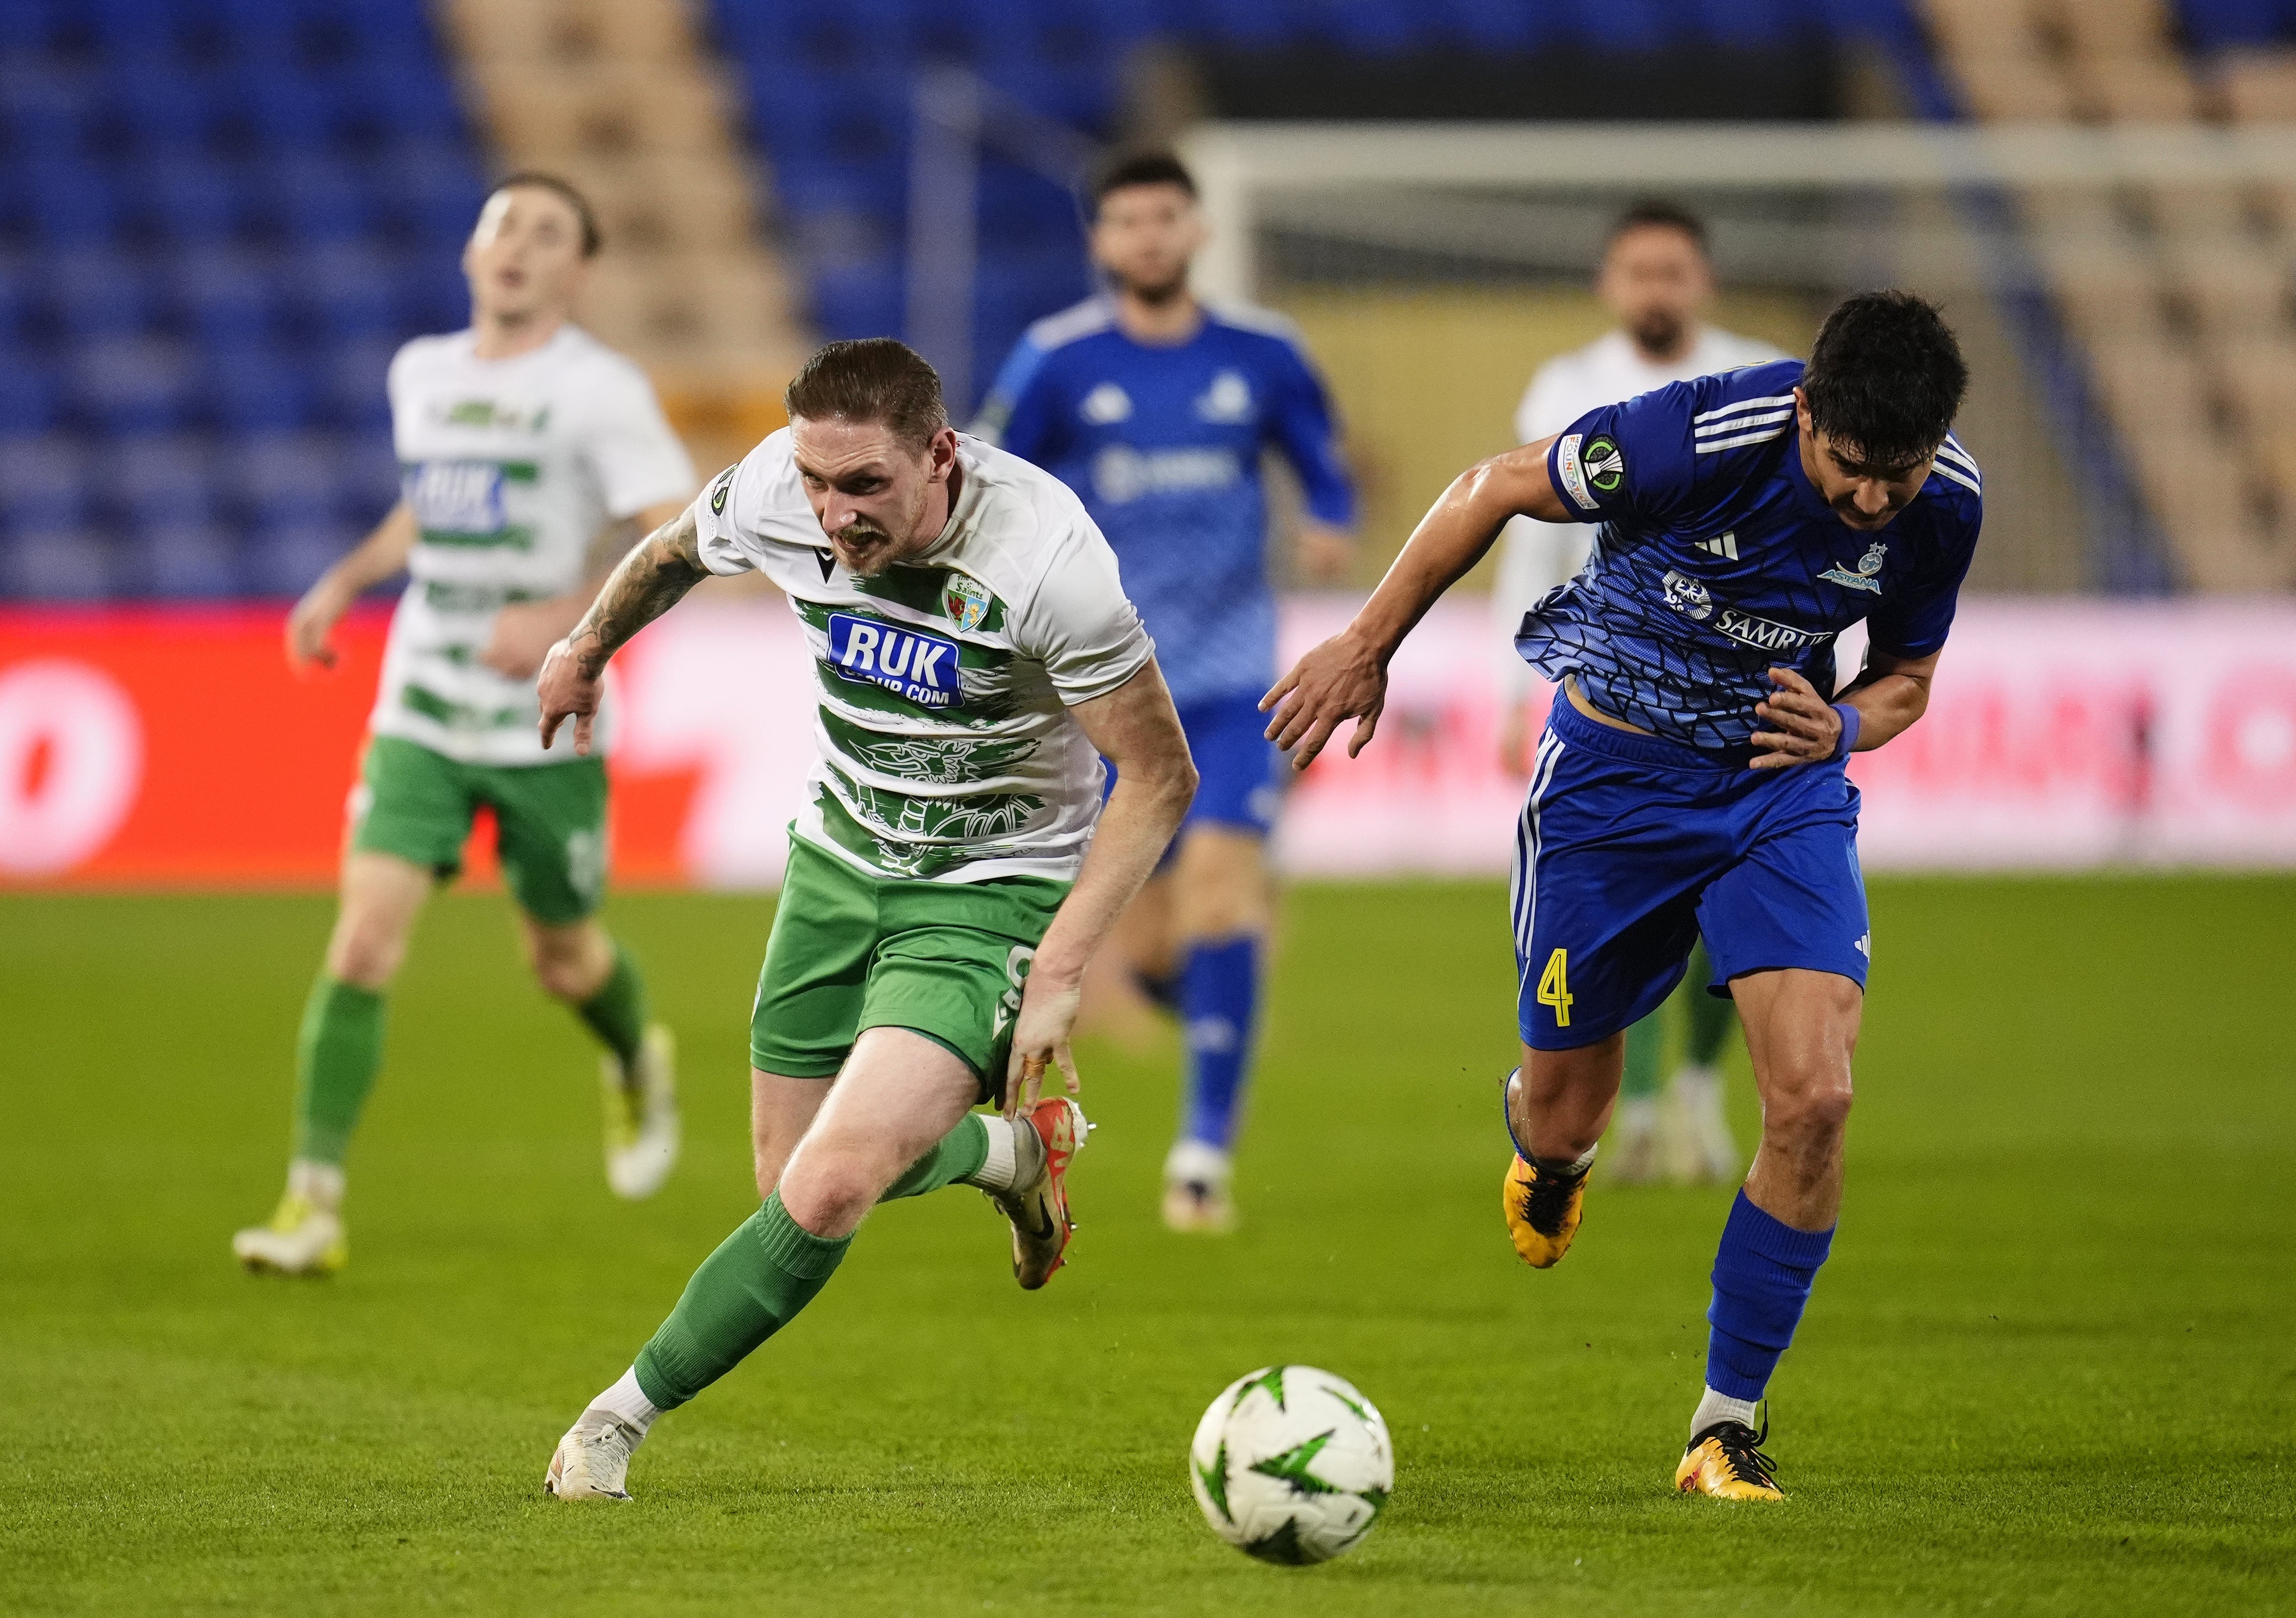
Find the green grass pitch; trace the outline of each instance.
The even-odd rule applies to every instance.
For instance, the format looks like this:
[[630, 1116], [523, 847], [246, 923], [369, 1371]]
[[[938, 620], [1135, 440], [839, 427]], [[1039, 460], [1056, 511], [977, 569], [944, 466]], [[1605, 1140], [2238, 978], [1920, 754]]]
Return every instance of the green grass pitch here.
[[[1494, 1097], [1513, 1037], [1502, 896], [1480, 884], [1295, 891], [1242, 1174], [1246, 1228], [1223, 1244], [1167, 1236], [1152, 1206], [1173, 1105], [1172, 1053], [1082, 1052], [1099, 1133], [1077, 1171], [1080, 1235], [1072, 1268], [1039, 1296], [1014, 1289], [993, 1211], [962, 1190], [882, 1210], [820, 1302], [729, 1379], [655, 1429], [622, 1508], [561, 1508], [537, 1491], [557, 1433], [648, 1335], [701, 1255], [754, 1206], [745, 1151], [743, 1024], [770, 906], [757, 899], [625, 896], [611, 909], [685, 1043], [690, 1154], [657, 1201], [616, 1204], [598, 1171], [593, 1055], [575, 1024], [524, 981], [500, 898], [447, 897], [426, 919], [393, 1007], [390, 1059], [353, 1162], [352, 1267], [334, 1282], [288, 1284], [239, 1274], [226, 1241], [276, 1195], [295, 1016], [330, 915], [322, 898], [12, 897], [0, 901], [0, 1038], [7, 1105], [0, 1191], [0, 1608], [11, 1613], [760, 1613], [1868, 1614], [2296, 1612], [2296, 1042], [2290, 1039], [2296, 881], [1876, 882], [1876, 951], [1842, 1233], [1775, 1392], [1775, 1450], [1794, 1499], [1767, 1510], [1675, 1498], [1667, 1487], [1702, 1366], [1706, 1276], [1728, 1191], [1596, 1188], [1570, 1261], [1541, 1275], [1514, 1261], [1497, 1214], [1505, 1146]], [[1184, 1482], [1185, 1439], [1212, 1393], [1259, 1363], [1324, 1364], [1383, 1406], [1399, 1453], [1394, 1504], [1360, 1551], [1321, 1570], [1262, 1567], [1212, 1539]], [[1741, 1055], [1733, 1104], [1752, 1127]]]

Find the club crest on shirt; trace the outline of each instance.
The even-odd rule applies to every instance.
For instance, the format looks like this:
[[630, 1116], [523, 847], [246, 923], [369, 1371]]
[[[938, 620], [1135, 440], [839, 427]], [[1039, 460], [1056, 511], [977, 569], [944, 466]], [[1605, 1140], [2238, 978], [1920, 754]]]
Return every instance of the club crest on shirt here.
[[1713, 606], [1710, 592], [1702, 582], [1675, 571], [1669, 571], [1664, 577], [1664, 602], [1667, 606], [1696, 620], [1702, 620], [1712, 615]]
[[1887, 546], [1884, 540], [1875, 539], [1857, 563], [1855, 573], [1840, 567], [1828, 568], [1817, 576], [1821, 579], [1850, 588], [1878, 594], [1882, 587], [1878, 576], [1886, 560]]
[[944, 612], [954, 621], [960, 633], [969, 632], [978, 628], [985, 620], [992, 597], [987, 587], [966, 574], [952, 571], [947, 576], [944, 592]]
[[1113, 382], [1103, 382], [1091, 390], [1080, 403], [1078, 412], [1086, 423], [1097, 425], [1108, 425], [1128, 420], [1134, 411], [1132, 402], [1124, 390]]
[[1232, 423], [1249, 421], [1253, 408], [1250, 385], [1241, 374], [1233, 370], [1223, 370], [1215, 376], [1204, 393], [1193, 402], [1198, 417], [1207, 422]]

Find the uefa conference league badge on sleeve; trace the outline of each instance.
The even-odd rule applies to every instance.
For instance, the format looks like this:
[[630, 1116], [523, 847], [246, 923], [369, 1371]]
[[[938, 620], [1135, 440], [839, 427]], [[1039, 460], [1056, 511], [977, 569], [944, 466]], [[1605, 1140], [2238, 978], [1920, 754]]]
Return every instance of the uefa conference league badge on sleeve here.
[[1565, 434], [1558, 442], [1556, 461], [1566, 491], [1581, 508], [1590, 512], [1600, 511], [1599, 495], [1614, 494], [1623, 483], [1624, 456], [1615, 440], [1606, 435], [1596, 435], [1590, 439], [1578, 433]]

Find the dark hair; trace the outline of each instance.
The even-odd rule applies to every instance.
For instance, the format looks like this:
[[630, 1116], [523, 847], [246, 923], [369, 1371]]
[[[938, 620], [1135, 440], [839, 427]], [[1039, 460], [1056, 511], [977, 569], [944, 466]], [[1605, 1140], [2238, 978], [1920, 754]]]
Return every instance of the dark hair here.
[[1894, 290], [1857, 293], [1837, 305], [1820, 327], [1801, 383], [1814, 427], [1876, 469], [1906, 468], [1932, 454], [1946, 438], [1966, 390], [1969, 372], [1955, 336], [1933, 305], [1911, 292]]
[[1117, 190], [1140, 185], [1169, 185], [1177, 186], [1193, 201], [1200, 193], [1190, 171], [1170, 152], [1157, 151], [1119, 155], [1099, 171], [1092, 185], [1091, 196], [1095, 217], [1104, 198]]
[[586, 259], [595, 257], [602, 248], [603, 239], [594, 210], [586, 197], [570, 182], [555, 175], [541, 171], [521, 170], [496, 182], [488, 193], [489, 197], [513, 187], [529, 187], [548, 190], [568, 204], [575, 214], [580, 226], [582, 256]]
[[1613, 220], [1604, 240], [1606, 248], [1629, 231], [1647, 227], [1675, 229], [1688, 237], [1703, 255], [1710, 250], [1709, 230], [1702, 218], [1687, 208], [1663, 199], [1645, 197], [1634, 201]]
[[938, 374], [924, 358], [897, 339], [878, 337], [832, 341], [814, 351], [784, 390], [784, 405], [790, 416], [818, 421], [840, 418], [849, 423], [882, 424], [912, 448], [922, 449], [948, 423]]

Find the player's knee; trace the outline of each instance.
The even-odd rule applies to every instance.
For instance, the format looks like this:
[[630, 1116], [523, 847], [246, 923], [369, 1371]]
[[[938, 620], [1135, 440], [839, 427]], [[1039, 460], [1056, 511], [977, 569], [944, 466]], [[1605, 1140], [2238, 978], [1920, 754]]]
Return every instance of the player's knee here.
[[1845, 1077], [1829, 1076], [1789, 1087], [1765, 1099], [1765, 1135], [1790, 1145], [1821, 1146], [1839, 1139], [1845, 1131], [1853, 1100], [1851, 1087]]
[[326, 960], [328, 973], [338, 981], [363, 990], [377, 992], [388, 987], [404, 958], [406, 940], [402, 932], [375, 919], [347, 916], [339, 924], [330, 941]]
[[779, 1178], [779, 1191], [784, 1207], [797, 1224], [817, 1235], [843, 1235], [855, 1228], [890, 1180], [874, 1173], [865, 1159], [834, 1150], [810, 1150], [792, 1160]]
[[530, 929], [527, 940], [529, 962], [541, 988], [554, 998], [572, 1004], [587, 1000], [598, 991], [611, 966], [611, 946], [590, 937], [586, 930]]

